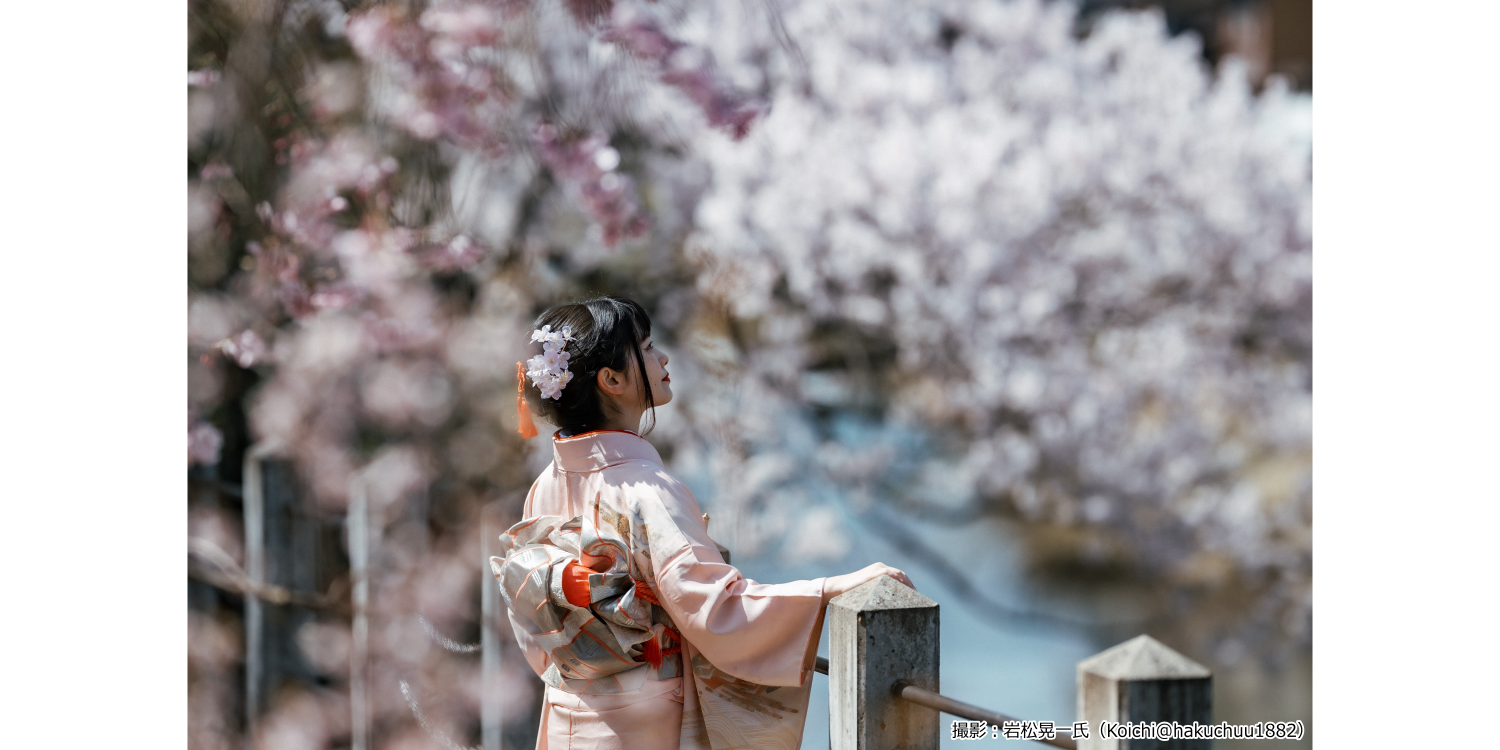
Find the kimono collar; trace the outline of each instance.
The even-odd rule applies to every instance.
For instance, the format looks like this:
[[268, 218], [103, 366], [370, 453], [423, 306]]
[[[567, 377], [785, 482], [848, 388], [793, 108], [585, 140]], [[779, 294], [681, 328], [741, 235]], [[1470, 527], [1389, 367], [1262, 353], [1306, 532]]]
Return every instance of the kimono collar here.
[[634, 460], [644, 460], [661, 466], [662, 461], [658, 452], [649, 442], [632, 432], [617, 430], [603, 430], [585, 433], [571, 437], [562, 437], [555, 434], [553, 440], [554, 464], [565, 472], [588, 472], [597, 471], [606, 467]]

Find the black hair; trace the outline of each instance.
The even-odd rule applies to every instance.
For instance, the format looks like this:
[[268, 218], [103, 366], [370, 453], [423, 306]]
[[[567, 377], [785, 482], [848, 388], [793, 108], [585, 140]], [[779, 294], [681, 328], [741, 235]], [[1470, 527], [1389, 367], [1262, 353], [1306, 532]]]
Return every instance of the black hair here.
[[[651, 335], [651, 322], [645, 310], [635, 301], [611, 296], [601, 296], [582, 302], [554, 306], [543, 313], [534, 321], [533, 330], [548, 325], [554, 331], [570, 326], [574, 340], [567, 342], [564, 350], [569, 354], [568, 369], [574, 376], [557, 399], [542, 398], [539, 389], [526, 377], [524, 394], [533, 411], [562, 430], [565, 435], [574, 435], [602, 428], [608, 419], [597, 381], [598, 372], [606, 367], [623, 373], [633, 360], [652, 422], [645, 432], [655, 425], [655, 403], [640, 344]], [[540, 343], [532, 345], [540, 352]]]

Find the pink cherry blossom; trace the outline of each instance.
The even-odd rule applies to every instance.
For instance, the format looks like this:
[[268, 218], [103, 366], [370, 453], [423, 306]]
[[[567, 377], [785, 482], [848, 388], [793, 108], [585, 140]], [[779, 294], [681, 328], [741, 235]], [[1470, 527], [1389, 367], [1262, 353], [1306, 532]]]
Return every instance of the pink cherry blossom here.
[[218, 463], [224, 440], [221, 431], [211, 424], [198, 418], [190, 412], [188, 424], [188, 464], [212, 465]]
[[252, 329], [248, 329], [219, 343], [218, 347], [224, 354], [232, 359], [242, 368], [248, 368], [266, 359], [268, 355], [268, 347], [262, 338]]

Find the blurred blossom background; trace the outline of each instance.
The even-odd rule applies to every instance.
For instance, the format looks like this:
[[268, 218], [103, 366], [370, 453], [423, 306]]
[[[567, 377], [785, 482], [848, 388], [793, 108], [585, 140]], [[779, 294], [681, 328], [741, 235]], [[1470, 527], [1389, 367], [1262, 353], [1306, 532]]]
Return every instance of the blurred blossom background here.
[[[713, 517], [710, 529], [748, 576], [768, 582], [834, 574], [880, 560], [903, 568], [943, 609], [943, 693], [1023, 718], [1072, 722], [1074, 663], [1143, 631], [1214, 669], [1216, 720], [1311, 720], [1311, 3], [1286, 0], [1128, 2], [1015, 0], [392, 0], [189, 0], [188, 319], [189, 746], [193, 748], [532, 748], [541, 689], [483, 591], [488, 544], [518, 516], [526, 488], [551, 458], [547, 438], [516, 435], [514, 363], [526, 357], [530, 320], [550, 305], [602, 292], [632, 297], [648, 308], [679, 393], [649, 438]], [[818, 676], [804, 747], [827, 747], [826, 679]]]

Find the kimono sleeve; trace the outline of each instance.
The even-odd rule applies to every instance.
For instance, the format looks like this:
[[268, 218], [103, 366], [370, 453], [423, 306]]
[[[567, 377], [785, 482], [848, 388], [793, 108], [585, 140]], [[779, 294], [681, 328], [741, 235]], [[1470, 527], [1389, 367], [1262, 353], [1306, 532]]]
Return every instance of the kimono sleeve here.
[[818, 635], [824, 578], [777, 584], [762, 584], [743, 577], [737, 569], [726, 563], [706, 531], [698, 504], [686, 487], [659, 470], [630, 485], [643, 518], [647, 521], [658, 597], [684, 639], [718, 669], [741, 679], [767, 686], [799, 686], [807, 676], [803, 664], [810, 640]]

